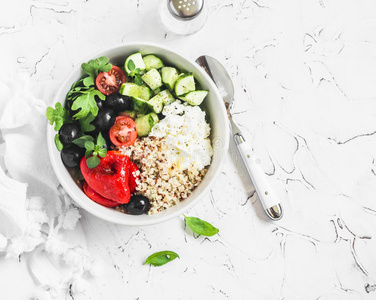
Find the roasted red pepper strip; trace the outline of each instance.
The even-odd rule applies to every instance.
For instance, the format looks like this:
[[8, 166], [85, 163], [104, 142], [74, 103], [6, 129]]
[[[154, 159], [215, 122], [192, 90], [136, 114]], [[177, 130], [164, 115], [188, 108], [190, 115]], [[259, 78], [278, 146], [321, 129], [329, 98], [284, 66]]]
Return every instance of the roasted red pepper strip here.
[[97, 167], [90, 169], [87, 165], [85, 156], [83, 157], [80, 163], [81, 171], [88, 185], [96, 192], [102, 196], [120, 204], [128, 203], [130, 199], [129, 176], [129, 172], [130, 162], [129, 157], [123, 154], [119, 151], [108, 151], [106, 157], [100, 159], [100, 163]]
[[87, 197], [97, 203], [107, 207], [115, 207], [119, 205], [119, 203], [106, 198], [102, 196], [93, 190], [85, 181], [82, 185], [83, 190]]

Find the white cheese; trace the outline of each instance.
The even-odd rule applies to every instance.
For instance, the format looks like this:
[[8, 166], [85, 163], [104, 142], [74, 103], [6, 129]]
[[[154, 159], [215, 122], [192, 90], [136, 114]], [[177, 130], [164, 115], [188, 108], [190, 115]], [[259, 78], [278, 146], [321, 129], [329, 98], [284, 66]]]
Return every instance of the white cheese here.
[[177, 100], [170, 105], [165, 106], [162, 113], [165, 115], [165, 118], [155, 125], [149, 135], [160, 138], [164, 138], [169, 150], [166, 154], [169, 162], [174, 163], [181, 170], [185, 170], [189, 168], [195, 168], [201, 170], [210, 163], [213, 151], [209, 137], [210, 133], [210, 126], [205, 119], [205, 112], [201, 110], [198, 106], [190, 106]]

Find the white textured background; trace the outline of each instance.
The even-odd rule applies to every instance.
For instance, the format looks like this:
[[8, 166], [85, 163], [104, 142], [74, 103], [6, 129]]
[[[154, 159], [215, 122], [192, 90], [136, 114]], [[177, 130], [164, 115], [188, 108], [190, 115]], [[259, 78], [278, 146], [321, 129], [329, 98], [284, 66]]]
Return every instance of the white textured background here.
[[[90, 289], [82, 295], [66, 295], [66, 299], [276, 299], [296, 300], [309, 299], [331, 300], [376, 299], [376, 212], [376, 0], [274, 0], [208, 1], [210, 16], [204, 28], [193, 36], [183, 37], [170, 34], [160, 25], [156, 11], [158, 1], [142, 0], [87, 1], [71, 0], [19, 0], [3, 2], [0, 12], [0, 68], [10, 76], [23, 69], [32, 77], [32, 91], [49, 105], [60, 84], [74, 67], [99, 49], [129, 41], [142, 40], [160, 43], [184, 54], [193, 60], [201, 54], [208, 54], [220, 60], [231, 73], [236, 91], [235, 117], [262, 163], [264, 169], [283, 202], [285, 209], [285, 218], [277, 223], [270, 223], [264, 215], [232, 144], [223, 172], [209, 194], [189, 214], [207, 220], [220, 229], [219, 235], [209, 238], [195, 236], [186, 228], [182, 217], [154, 226], [137, 228], [112, 225], [83, 212], [81, 223], [88, 248], [92, 256], [105, 261], [105, 274], [97, 278], [88, 278]], [[0, 259], [0, 299], [27, 299], [35, 287], [28, 265], [29, 254], [17, 260]], [[143, 266], [143, 262], [150, 253], [167, 249], [177, 252], [181, 258], [159, 268]]]

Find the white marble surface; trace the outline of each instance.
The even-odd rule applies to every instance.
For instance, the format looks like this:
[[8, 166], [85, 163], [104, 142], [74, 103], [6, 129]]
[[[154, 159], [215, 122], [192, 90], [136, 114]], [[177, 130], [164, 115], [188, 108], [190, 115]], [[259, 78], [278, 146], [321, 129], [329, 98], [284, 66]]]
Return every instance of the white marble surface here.
[[[49, 105], [55, 92], [73, 67], [97, 50], [116, 44], [137, 40], [156, 42], [170, 47], [193, 59], [202, 54], [208, 54], [222, 61], [231, 73], [236, 91], [235, 115], [254, 151], [262, 160], [262, 165], [285, 207], [285, 217], [279, 222], [270, 222], [265, 217], [233, 144], [222, 172], [210, 193], [188, 213], [213, 223], [220, 231], [218, 235], [208, 238], [193, 235], [185, 226], [182, 216], [158, 225], [146, 227], [125, 227], [104, 222], [82, 211], [79, 227], [71, 233], [85, 245], [92, 258], [104, 261], [104, 272], [98, 277], [85, 276], [90, 288], [80, 294], [68, 289], [60, 299], [284, 299], [310, 299], [331, 300], [376, 299], [376, 134], [376, 2], [372, 0], [268, 0], [240, 1], [218, 0], [209, 1], [210, 13], [205, 27], [194, 35], [183, 37], [168, 33], [159, 23], [156, 13], [157, 1], [135, 0], [100, 1], [96, 0], [18, 0], [4, 2], [0, 13], [0, 53], [1, 71], [17, 79], [18, 70], [25, 70], [31, 78], [31, 89], [35, 95]], [[38, 286], [29, 263], [35, 255], [47, 255], [42, 253], [26, 253], [18, 258], [8, 259], [0, 257], [0, 299], [28, 299]], [[180, 259], [158, 268], [141, 265], [148, 255], [167, 248], [180, 254]], [[47, 268], [41, 271], [47, 277], [51, 275]], [[32, 192], [34, 183], [27, 182]], [[49, 197], [40, 190], [41, 197]]]

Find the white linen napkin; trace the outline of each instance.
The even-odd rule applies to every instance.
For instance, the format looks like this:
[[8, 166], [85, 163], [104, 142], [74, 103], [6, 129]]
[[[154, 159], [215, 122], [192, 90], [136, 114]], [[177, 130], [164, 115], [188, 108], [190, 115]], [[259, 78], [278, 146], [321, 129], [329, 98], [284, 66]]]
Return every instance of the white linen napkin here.
[[0, 73], [0, 251], [9, 259], [17, 259], [26, 252], [32, 252], [28, 256], [30, 274], [38, 287], [32, 299], [61, 299], [69, 288], [69, 293], [83, 293], [88, 284], [81, 276], [87, 273], [94, 275], [100, 273], [100, 263], [93, 261], [86, 249], [85, 240], [81, 227], [77, 226], [80, 216], [79, 209], [73, 205], [72, 201], [60, 185], [51, 167], [47, 151], [46, 134], [47, 121], [45, 114], [47, 106], [44, 101], [33, 96], [29, 86], [31, 77], [25, 73], [16, 74], [13, 78]]

